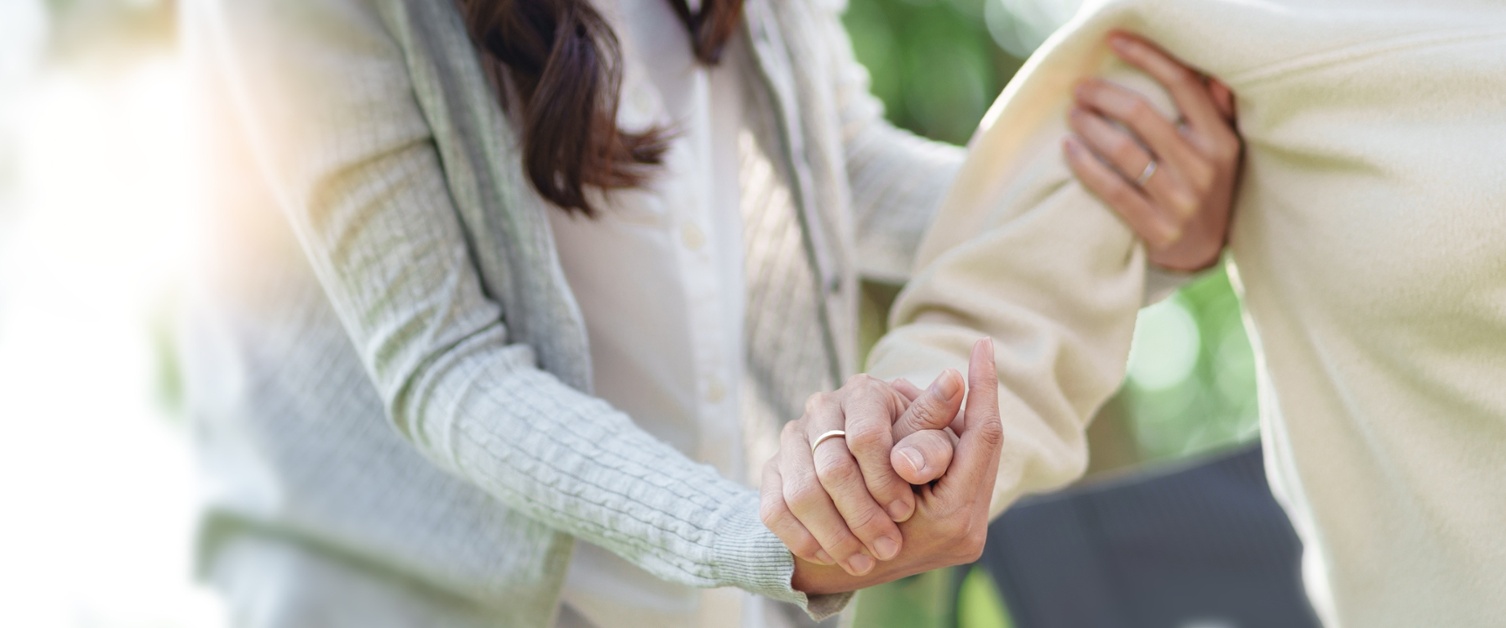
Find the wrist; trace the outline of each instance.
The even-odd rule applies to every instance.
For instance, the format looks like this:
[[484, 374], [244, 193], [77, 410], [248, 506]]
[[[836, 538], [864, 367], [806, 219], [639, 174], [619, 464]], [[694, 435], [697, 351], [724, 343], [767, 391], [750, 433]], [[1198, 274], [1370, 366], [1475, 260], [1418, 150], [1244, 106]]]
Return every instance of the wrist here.
[[857, 582], [857, 577], [852, 576], [836, 565], [822, 565], [794, 557], [794, 568], [790, 582], [791, 588], [808, 595], [817, 595], [852, 592], [862, 587]]

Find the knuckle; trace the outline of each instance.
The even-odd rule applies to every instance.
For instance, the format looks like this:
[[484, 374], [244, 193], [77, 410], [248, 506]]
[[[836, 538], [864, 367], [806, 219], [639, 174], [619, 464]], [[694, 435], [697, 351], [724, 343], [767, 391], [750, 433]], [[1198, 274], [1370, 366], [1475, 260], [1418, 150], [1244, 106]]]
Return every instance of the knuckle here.
[[1206, 194], [1212, 187], [1217, 173], [1215, 168], [1206, 166], [1199, 164], [1189, 175], [1189, 182], [1197, 192], [1199, 194]]
[[807, 512], [813, 510], [825, 496], [825, 491], [819, 487], [808, 483], [802, 483], [786, 487], [784, 494], [785, 500], [789, 509]]
[[803, 419], [785, 423], [781, 430], [781, 439], [787, 439], [798, 436], [804, 429]]
[[833, 491], [839, 491], [849, 489], [856, 485], [862, 484], [862, 474], [854, 461], [848, 456], [826, 456], [817, 463], [817, 474], [821, 481], [822, 485]]
[[1184, 219], [1188, 218], [1196, 214], [1200, 204], [1198, 196], [1191, 191], [1180, 187], [1170, 191], [1168, 194], [1168, 201], [1174, 211], [1179, 218]]
[[822, 550], [820, 543], [807, 534], [803, 534], [797, 539], [782, 539], [793, 553], [807, 560], [814, 561], [818, 552]]
[[1004, 434], [1002, 425], [996, 412], [990, 415], [985, 417], [981, 424], [976, 425], [973, 429], [979, 430], [978, 436], [980, 443], [989, 448], [990, 451], [997, 449], [1002, 446]]
[[770, 497], [766, 497], [761, 501], [760, 508], [760, 518], [766, 527], [772, 530], [781, 527], [789, 513], [782, 500], [777, 500]]
[[1172, 84], [1188, 87], [1201, 87], [1201, 83], [1199, 75], [1188, 68], [1174, 63], [1168, 73], [1168, 78]]
[[1128, 208], [1133, 206], [1136, 202], [1136, 193], [1127, 186], [1121, 183], [1115, 182], [1111, 186], [1106, 193], [1106, 199], [1112, 204], [1121, 208]]
[[863, 452], [873, 452], [883, 449], [885, 445], [884, 438], [884, 426], [873, 423], [865, 423], [860, 425], [851, 426], [847, 431], [846, 439], [850, 450], [854, 453]]
[[823, 392], [814, 394], [807, 398], [804, 408], [805, 415], [809, 416], [818, 414], [835, 403], [835, 397], [833, 393], [829, 392]]
[[868, 374], [864, 373], [859, 373], [849, 377], [845, 382], [844, 387], [857, 388], [862, 388], [877, 380]]
[[942, 417], [938, 416], [941, 412], [936, 406], [930, 403], [920, 402], [912, 405], [910, 409], [916, 427], [933, 427], [938, 425]]
[[860, 553], [864, 550], [864, 546], [861, 541], [849, 530], [843, 530], [837, 534], [827, 549], [829, 554], [838, 560]]
[[824, 393], [817, 393], [807, 397], [803, 408], [804, 414], [808, 416], [812, 414], [817, 405], [819, 396], [826, 394]]
[[[808, 402], [805, 415], [797, 433], [798, 439], [805, 440], [815, 435], [813, 431], [828, 429], [834, 420], [841, 419], [841, 404], [832, 397], [823, 397]], [[834, 427], [842, 427], [838, 425]]]
[[1068, 163], [1074, 171], [1080, 174], [1089, 170], [1088, 165], [1088, 160], [1093, 158], [1087, 154], [1089, 149], [1083, 145], [1081, 141], [1076, 141], [1081, 150], [1065, 150], [1065, 156]]
[[878, 508], [863, 508], [849, 516], [843, 516], [850, 530], [862, 537], [869, 538], [876, 538], [894, 524], [885, 517], [880, 517]]
[[1102, 93], [1100, 84], [1095, 80], [1090, 80], [1081, 83], [1077, 88], [1081, 96], [1086, 100], [1090, 102], [1097, 102], [1101, 99]]

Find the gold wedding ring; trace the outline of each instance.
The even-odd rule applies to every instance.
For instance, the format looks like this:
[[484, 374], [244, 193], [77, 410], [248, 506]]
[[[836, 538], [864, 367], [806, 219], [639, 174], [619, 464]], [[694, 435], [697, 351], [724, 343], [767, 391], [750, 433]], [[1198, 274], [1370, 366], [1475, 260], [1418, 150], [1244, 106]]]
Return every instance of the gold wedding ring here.
[[814, 453], [817, 447], [823, 442], [829, 439], [836, 438], [844, 438], [846, 434], [844, 430], [831, 430], [821, 434], [817, 438], [812, 441], [811, 448], [812, 453]]

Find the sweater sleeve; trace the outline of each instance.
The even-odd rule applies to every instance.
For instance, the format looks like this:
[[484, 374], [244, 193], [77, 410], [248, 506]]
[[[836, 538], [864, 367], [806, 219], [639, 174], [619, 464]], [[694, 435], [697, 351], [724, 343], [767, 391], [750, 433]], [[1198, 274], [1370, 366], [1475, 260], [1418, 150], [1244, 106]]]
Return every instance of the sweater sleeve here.
[[644, 432], [631, 418], [538, 368], [531, 347], [510, 341], [502, 309], [484, 293], [464, 224], [451, 198], [432, 130], [418, 104], [400, 40], [401, 3], [351, 0], [208, 0], [199, 8], [214, 60], [234, 87], [237, 110], [285, 214], [385, 404], [391, 424], [434, 464], [480, 487], [506, 505], [556, 529], [607, 548], [664, 580], [700, 587], [733, 586], [805, 606], [816, 616], [838, 611], [848, 596], [824, 596], [813, 602], [789, 586], [794, 564], [785, 546], [759, 521], [757, 495]]
[[1075, 180], [1061, 153], [1071, 88], [1081, 78], [1100, 73], [1154, 97], [1162, 111], [1170, 110], [1167, 97], [1155, 84], [1110, 60], [1101, 42], [1105, 28], [1080, 29], [1056, 40], [1034, 56], [987, 115], [953, 187], [919, 250], [913, 279], [895, 302], [890, 331], [872, 351], [869, 371], [880, 378], [905, 377], [924, 385], [947, 367], [965, 370], [970, 344], [984, 334], [995, 339], [1005, 437], [992, 513], [996, 514], [1022, 494], [1055, 489], [1081, 476], [1086, 465], [1085, 425], [1123, 380], [1136, 315], [1146, 296], [1145, 250], [1126, 225]]
[[821, 10], [813, 30], [827, 41], [821, 48], [829, 53], [830, 74], [835, 78], [835, 100], [840, 118], [843, 150], [852, 194], [857, 270], [865, 279], [900, 284], [909, 276], [918, 244], [964, 158], [962, 147], [923, 138], [893, 125], [885, 119], [883, 104], [870, 92], [868, 72], [855, 57], [849, 37], [836, 10]]

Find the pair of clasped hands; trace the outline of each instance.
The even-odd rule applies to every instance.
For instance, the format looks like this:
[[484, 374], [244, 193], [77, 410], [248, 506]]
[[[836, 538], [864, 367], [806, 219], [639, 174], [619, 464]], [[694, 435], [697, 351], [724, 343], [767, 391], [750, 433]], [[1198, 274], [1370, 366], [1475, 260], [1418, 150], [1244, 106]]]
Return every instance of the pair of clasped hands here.
[[[778, 455], [764, 467], [761, 518], [796, 556], [792, 587], [811, 595], [851, 591], [932, 569], [975, 561], [982, 552], [1004, 435], [1000, 421], [997, 375], [991, 339], [974, 345], [966, 378], [954, 370], [945, 371], [924, 391], [903, 380], [888, 382], [860, 374], [835, 392], [812, 396], [803, 418], [785, 425]], [[1197, 270], [1215, 263], [1226, 236], [1242, 151], [1235, 127], [1234, 98], [1228, 87], [1195, 71], [1144, 39], [1114, 32], [1108, 42], [1116, 55], [1163, 86], [1182, 114], [1176, 122], [1164, 118], [1142, 95], [1102, 80], [1081, 82], [1068, 115], [1072, 132], [1062, 144], [1068, 164], [1084, 187], [1117, 213], [1145, 242], [1150, 263], [1172, 270]]]
[[[851, 591], [917, 573], [976, 560], [982, 553], [1003, 435], [998, 402], [998, 384], [992, 341], [984, 338], [973, 346], [967, 379], [950, 368], [923, 391], [903, 379], [890, 382], [864, 375], [855, 376], [837, 391], [810, 397], [803, 418], [785, 425], [779, 453], [764, 468], [761, 515], [765, 524], [789, 547], [797, 562], [791, 586], [810, 595]], [[830, 437], [832, 430], [843, 430], [844, 436]]]

